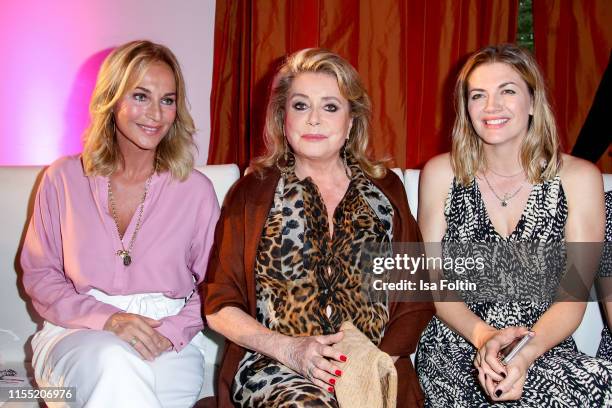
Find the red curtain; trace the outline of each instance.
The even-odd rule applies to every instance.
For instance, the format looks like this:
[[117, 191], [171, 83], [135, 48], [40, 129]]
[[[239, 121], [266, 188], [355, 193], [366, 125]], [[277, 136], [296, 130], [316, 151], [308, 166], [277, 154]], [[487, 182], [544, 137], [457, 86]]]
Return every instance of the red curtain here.
[[[550, 91], [562, 140], [567, 151], [573, 146], [588, 113], [609, 58], [612, 47], [612, 1], [608, 0], [569, 1], [565, 0], [538, 0], [533, 2], [534, 32], [536, 58], [543, 69]], [[605, 154], [600, 163], [603, 172], [612, 172], [612, 158]]]
[[373, 149], [377, 158], [390, 157], [394, 166], [412, 168], [420, 166], [434, 155], [448, 150], [450, 146], [449, 132], [453, 122], [452, 89], [456, 74], [461, 64], [470, 53], [487, 44], [515, 41], [518, 6], [517, 0], [469, 0], [407, 1], [376, 0], [296, 1], [292, 0], [242, 1], [217, 0], [213, 81], [211, 100], [211, 141], [208, 160], [210, 164], [237, 163], [243, 167], [248, 165], [249, 160], [263, 151], [262, 129], [270, 84], [273, 74], [287, 54], [305, 47], [324, 47], [338, 53], [350, 61], [361, 74], [373, 102]]

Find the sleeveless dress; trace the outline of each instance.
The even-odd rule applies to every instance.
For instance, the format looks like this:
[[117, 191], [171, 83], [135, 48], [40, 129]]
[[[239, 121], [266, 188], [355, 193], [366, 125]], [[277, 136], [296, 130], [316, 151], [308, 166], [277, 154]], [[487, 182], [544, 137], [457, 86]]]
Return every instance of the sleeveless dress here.
[[[612, 278], [612, 190], [605, 193], [606, 223], [605, 238], [606, 244], [600, 268], [600, 276], [603, 278]], [[597, 353], [597, 357], [605, 359], [612, 362], [612, 338], [609, 327], [605, 326], [602, 330], [600, 345]]]
[[[602, 407], [612, 403], [610, 384], [612, 377], [612, 364], [586, 355], [578, 351], [572, 337], [568, 338], [536, 360], [528, 371], [522, 397], [519, 401], [491, 404], [479, 383], [473, 362], [477, 349], [435, 316], [421, 336], [416, 357], [416, 369], [426, 397], [426, 407], [550, 407]], [[567, 201], [558, 176], [553, 179], [534, 186], [515, 230], [506, 238], [497, 233], [489, 218], [476, 180], [464, 187], [454, 179], [444, 207], [447, 228], [442, 242], [535, 242], [554, 243], [564, 241], [564, 229], [568, 214]], [[488, 302], [465, 302], [470, 310], [491, 326], [498, 328], [510, 326], [533, 326], [553, 302]]]

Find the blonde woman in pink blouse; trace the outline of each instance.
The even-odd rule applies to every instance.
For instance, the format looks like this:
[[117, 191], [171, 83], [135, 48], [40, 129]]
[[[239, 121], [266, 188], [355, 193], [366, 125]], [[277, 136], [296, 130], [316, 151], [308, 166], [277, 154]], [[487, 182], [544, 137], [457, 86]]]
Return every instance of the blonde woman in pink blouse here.
[[193, 121], [187, 109], [184, 82], [177, 59], [166, 47], [146, 41], [135, 41], [123, 45], [110, 54], [101, 68], [90, 106], [92, 121], [82, 155], [59, 159], [48, 168], [41, 183], [22, 253], [23, 282], [36, 310], [45, 320], [44, 326], [32, 339], [34, 372], [39, 386], [76, 387], [76, 406], [110, 407], [186, 407], [194, 404], [203, 383], [203, 356], [200, 345], [203, 323], [200, 312], [201, 299], [194, 287], [203, 280], [219, 210], [212, 185], [206, 177], [193, 170]]

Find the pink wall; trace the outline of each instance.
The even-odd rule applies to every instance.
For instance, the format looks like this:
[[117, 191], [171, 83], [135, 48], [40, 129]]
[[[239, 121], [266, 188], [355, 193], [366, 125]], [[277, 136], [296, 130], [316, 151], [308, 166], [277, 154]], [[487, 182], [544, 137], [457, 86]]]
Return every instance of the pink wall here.
[[161, 0], [98, 0], [94, 1], [70, 0], [21, 0], [2, 2], [0, 17], [0, 53], [3, 60], [0, 67], [0, 165], [35, 165], [48, 164], [62, 155], [78, 153], [82, 147], [81, 135], [88, 123], [88, 103], [98, 70], [105, 56], [117, 45], [130, 40], [144, 38], [165, 44], [175, 52], [183, 67], [194, 118], [200, 131], [195, 137], [199, 147], [198, 164], [204, 164], [207, 156], [209, 136], [209, 101], [212, 60], [214, 17], [214, 0], [183, 0], [176, 2]]

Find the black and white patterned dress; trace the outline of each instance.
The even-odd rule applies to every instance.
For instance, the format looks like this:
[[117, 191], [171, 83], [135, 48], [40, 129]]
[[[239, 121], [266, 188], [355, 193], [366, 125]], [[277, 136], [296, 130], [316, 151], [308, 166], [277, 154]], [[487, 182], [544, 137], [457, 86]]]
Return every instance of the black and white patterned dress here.
[[[434, 317], [422, 335], [417, 352], [417, 372], [426, 397], [425, 407], [485, 407], [489, 406], [538, 407], [602, 407], [612, 403], [610, 384], [612, 380], [612, 364], [586, 355], [578, 351], [572, 337], [568, 338], [536, 360], [528, 371], [522, 398], [518, 401], [492, 405], [479, 384], [473, 362], [476, 349], [462, 337], [455, 333], [439, 319]], [[468, 186], [462, 186], [454, 179], [445, 206], [447, 228], [443, 242], [560, 242], [564, 240], [564, 229], [568, 213], [567, 202], [559, 177], [533, 187], [522, 215], [514, 231], [506, 238], [499, 235], [494, 228], [488, 216], [478, 185], [474, 179]], [[551, 302], [467, 302], [469, 309], [493, 327], [500, 328], [511, 326], [533, 326], [550, 306]]]
[[[612, 278], [612, 190], [605, 193], [606, 220], [605, 241], [607, 242], [602, 259], [600, 270], [601, 278]], [[597, 357], [605, 359], [612, 362], [612, 338], [609, 327], [605, 326], [602, 331], [600, 346], [597, 353]]]

